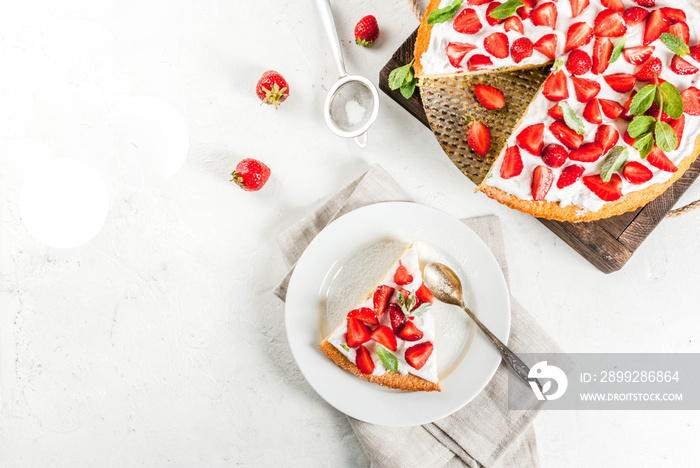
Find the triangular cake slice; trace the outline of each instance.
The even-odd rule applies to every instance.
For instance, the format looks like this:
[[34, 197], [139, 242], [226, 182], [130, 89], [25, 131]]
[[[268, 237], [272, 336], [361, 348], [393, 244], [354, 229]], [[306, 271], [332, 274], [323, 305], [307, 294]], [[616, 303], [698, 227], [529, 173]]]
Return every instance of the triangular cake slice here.
[[440, 391], [436, 354], [434, 349], [435, 325], [430, 309], [434, 297], [423, 283], [416, 245], [411, 244], [360, 304], [348, 313], [342, 322], [318, 347], [340, 367], [370, 382], [400, 390], [413, 391]]

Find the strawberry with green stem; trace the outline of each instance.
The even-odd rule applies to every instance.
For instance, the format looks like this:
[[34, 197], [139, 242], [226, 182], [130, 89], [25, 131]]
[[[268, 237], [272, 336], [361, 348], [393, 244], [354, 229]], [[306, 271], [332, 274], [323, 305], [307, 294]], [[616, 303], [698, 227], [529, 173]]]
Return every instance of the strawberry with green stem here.
[[470, 115], [464, 118], [471, 121], [468, 125], [468, 136], [467, 134], [468, 143], [477, 154], [483, 157], [489, 152], [491, 145], [491, 133], [488, 127], [480, 121], [476, 120], [473, 116]]

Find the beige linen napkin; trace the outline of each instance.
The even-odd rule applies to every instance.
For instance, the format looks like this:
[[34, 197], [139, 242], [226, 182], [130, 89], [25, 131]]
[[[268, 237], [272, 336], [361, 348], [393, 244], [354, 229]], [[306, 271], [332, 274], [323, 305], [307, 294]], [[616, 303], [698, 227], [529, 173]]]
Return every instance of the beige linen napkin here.
[[[481, 393], [462, 409], [443, 419], [421, 426], [399, 428], [379, 426], [348, 418], [373, 467], [487, 467], [539, 467], [535, 434], [531, 423], [537, 413], [536, 409], [517, 411], [508, 409], [508, 368], [502, 362], [492, 380]], [[314, 237], [329, 223], [338, 217], [360, 207], [383, 201], [406, 201], [410, 198], [380, 166], [376, 165], [309, 215], [282, 233], [278, 239], [290, 271], [273, 293], [284, 301], [293, 266]], [[558, 352], [559, 348], [511, 295], [511, 332], [508, 346], [515, 352]], [[508, 283], [508, 275], [500, 223], [495, 215], [464, 220], [465, 224], [484, 240], [496, 258]]]

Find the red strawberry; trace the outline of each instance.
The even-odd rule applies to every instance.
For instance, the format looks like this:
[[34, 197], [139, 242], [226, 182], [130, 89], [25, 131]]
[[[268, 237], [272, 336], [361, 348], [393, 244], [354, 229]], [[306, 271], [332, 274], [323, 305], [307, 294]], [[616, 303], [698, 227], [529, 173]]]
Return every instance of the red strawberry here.
[[600, 12], [597, 16], [594, 23], [594, 31], [596, 36], [607, 37], [617, 37], [622, 36], [626, 33], [627, 25], [621, 13], [608, 9]]
[[566, 67], [569, 72], [573, 75], [582, 75], [586, 73], [591, 69], [592, 63], [590, 56], [587, 53], [580, 49], [575, 49], [569, 53], [566, 63]]
[[568, 152], [565, 147], [559, 144], [550, 144], [543, 148], [541, 156], [543, 160], [547, 165], [551, 167], [558, 168], [562, 166], [566, 161], [568, 156]]
[[239, 162], [233, 172], [231, 173], [232, 177], [231, 181], [233, 181], [240, 187], [246, 191], [259, 191], [266, 183], [270, 176], [271, 172], [268, 166], [258, 160], [247, 158]]
[[575, 164], [573, 164], [564, 168], [561, 173], [557, 182], [557, 188], [562, 189], [571, 185], [579, 180], [585, 170], [583, 166]]
[[508, 57], [509, 53], [509, 41], [508, 37], [505, 33], [497, 32], [487, 36], [484, 40], [484, 47], [487, 52], [496, 57], [502, 59]]
[[492, 61], [489, 57], [482, 54], [476, 54], [471, 56], [468, 60], [467, 65], [469, 71], [474, 71], [481, 70], [488, 67], [492, 65]]
[[372, 15], [368, 15], [361, 19], [357, 24], [354, 31], [355, 38], [358, 45], [365, 46], [370, 46], [378, 38], [379, 32], [378, 24], [376, 18]]
[[350, 317], [347, 321], [346, 343], [351, 348], [355, 348], [370, 340], [371, 331], [365, 324], [354, 318]]
[[593, 49], [593, 61], [592, 72], [597, 75], [604, 73], [607, 70], [612, 53], [613, 47], [612, 41], [608, 38], [596, 37]]
[[690, 56], [695, 60], [700, 62], [700, 45], [696, 45], [689, 48], [690, 50]]
[[636, 3], [641, 6], [649, 8], [655, 6], [655, 1], [657, 0], [632, 0]]
[[392, 351], [397, 351], [397, 341], [392, 329], [386, 326], [380, 326], [373, 331], [371, 335], [371, 339], [387, 348]]
[[476, 49], [476, 46], [466, 43], [452, 42], [447, 45], [446, 49], [446, 53], [449, 61], [452, 66], [456, 68], [461, 68], [461, 63], [466, 54], [472, 50]]
[[347, 318], [354, 318], [360, 321], [370, 325], [378, 325], [379, 323], [377, 316], [372, 309], [365, 307], [354, 309], [347, 314]]
[[570, 26], [567, 32], [567, 36], [564, 51], [566, 52], [575, 48], [582, 47], [589, 43], [593, 36], [593, 29], [585, 22], [578, 22]]
[[622, 195], [622, 180], [618, 174], [613, 174], [610, 181], [606, 183], [601, 179], [600, 175], [591, 175], [583, 177], [583, 182], [585, 186], [600, 198], [605, 201], [614, 201], [619, 199]]
[[357, 350], [355, 363], [359, 370], [364, 374], [372, 374], [374, 370], [375, 366], [371, 356], [368, 350], [364, 346], [360, 346]]
[[673, 24], [679, 22], [686, 22], [686, 16], [684, 11], [680, 9], [667, 7], [662, 7], [660, 9], [668, 19], [670, 24]]
[[638, 7], [632, 7], [624, 11], [623, 17], [628, 26], [633, 26], [639, 24], [644, 21], [647, 17], [649, 13], [646, 9]]
[[[653, 102], [650, 107], [645, 113], [645, 115], [651, 116], [657, 119], [659, 118], [660, 109], [659, 109], [658, 105], [654, 102]], [[665, 122], [668, 122], [672, 119], [665, 113], [661, 112], [660, 119]]]
[[453, 29], [462, 34], [473, 34], [479, 31], [483, 26], [480, 21], [475, 10], [472, 8], [467, 8], [460, 13], [453, 21]]
[[577, 16], [585, 10], [589, 5], [589, 0], [570, 0], [570, 2], [572, 13], [572, 18]]
[[596, 81], [588, 79], [577, 77], [570, 77], [573, 83], [577, 98], [579, 102], [588, 102], [597, 96], [601, 89], [600, 84]]
[[684, 113], [689, 115], [694, 116], [700, 115], [700, 90], [695, 87], [690, 87], [681, 93], [681, 95], [684, 105]]
[[434, 296], [432, 292], [431, 292], [423, 282], [416, 292], [417, 297], [421, 303], [434, 303]]
[[412, 320], [407, 320], [401, 330], [397, 336], [405, 341], [417, 341], [421, 339], [424, 335], [422, 331], [418, 329]]
[[614, 120], [618, 118], [623, 111], [623, 107], [618, 103], [614, 101], [605, 99], [599, 99], [600, 106], [603, 113], [607, 117]]
[[548, 113], [553, 119], [558, 120], [564, 120], [562, 108], [557, 104], [548, 110]]
[[615, 127], [611, 125], [601, 125], [598, 129], [595, 137], [595, 141], [600, 144], [603, 149], [603, 154], [607, 153], [610, 149], [614, 147], [619, 140], [619, 133]]
[[569, 155], [569, 159], [580, 162], [594, 162], [598, 160], [603, 154], [603, 146], [599, 143], [593, 142], [581, 145], [579, 149], [572, 151]]
[[523, 35], [524, 27], [521, 19], [516, 16], [512, 16], [504, 22], [504, 27], [505, 31], [516, 31]]
[[578, 149], [581, 145], [583, 141], [583, 137], [571, 129], [564, 123], [560, 121], [556, 121], [550, 125], [549, 129], [554, 136], [568, 148], [572, 150]]
[[475, 121], [469, 126], [468, 135], [468, 143], [476, 153], [483, 157], [489, 152], [491, 144], [491, 135], [490, 131], [486, 125], [479, 121]]
[[640, 47], [627, 48], [623, 50], [623, 56], [625, 60], [629, 63], [634, 65], [638, 65], [643, 63], [650, 58], [656, 48], [653, 46], [638, 46]]
[[689, 43], [690, 33], [687, 23], [683, 22], [679, 22], [670, 25], [668, 29], [668, 33], [672, 34], [680, 38], [687, 44]]
[[602, 123], [602, 116], [600, 107], [598, 99], [594, 98], [588, 102], [582, 114], [585, 119], [589, 122], [593, 124], [598, 124]]
[[516, 138], [518, 145], [534, 155], [540, 155], [543, 146], [544, 124], [540, 123], [526, 127], [518, 134]]
[[492, 1], [488, 6], [485, 13], [486, 19], [487, 21], [490, 26], [494, 26], [497, 24], [501, 23], [505, 20], [503, 19], [497, 19], [493, 18], [490, 16], [490, 12], [497, 7], [501, 5], [501, 3], [497, 1]]
[[663, 171], [670, 172], [676, 172], [677, 168], [669, 158], [665, 154], [662, 150], [655, 145], [650, 154], [646, 158], [647, 162], [653, 166]]
[[553, 60], [556, 58], [557, 53], [557, 49], [558, 39], [556, 34], [548, 34], [541, 37], [534, 45], [534, 49]]
[[381, 316], [384, 312], [386, 308], [388, 302], [394, 292], [394, 288], [390, 286], [386, 285], [379, 285], [375, 291], [373, 297], [373, 310], [377, 316]]
[[520, 175], [523, 169], [523, 165], [519, 148], [518, 146], [511, 146], [506, 149], [500, 171], [501, 178], [508, 179]]
[[679, 75], [690, 75], [694, 74], [698, 72], [698, 68], [692, 65], [677, 55], [676, 54], [672, 60], [670, 68], [675, 73]]
[[654, 81], [654, 76], [656, 73], [656, 76], [660, 75], [662, 71], [662, 64], [660, 58], [652, 58], [638, 71], [634, 74], [638, 81]]
[[289, 95], [289, 86], [284, 78], [277, 72], [273, 70], [267, 70], [262, 76], [256, 84], [256, 94], [264, 104], [272, 104], [277, 108], [280, 103], [286, 100]]
[[409, 273], [405, 266], [399, 261], [399, 265], [394, 275], [394, 282], [398, 285], [404, 285], [409, 284], [413, 282], [413, 276], [409, 274]]
[[629, 121], [633, 120], [633, 116], [629, 113], [630, 109], [631, 103], [633, 99], [636, 94], [636, 91], [633, 91], [630, 95], [627, 100], [623, 106], [623, 111], [620, 117], [625, 120]]
[[523, 0], [524, 5], [518, 8], [516, 12], [521, 19], [524, 20], [528, 19], [530, 17], [533, 10], [538, 1], [539, 0]]
[[406, 320], [406, 318], [399, 305], [395, 303], [390, 303], [388, 309], [390, 322], [392, 329], [395, 334], [398, 334], [403, 326]]
[[428, 360], [433, 350], [433, 344], [427, 341], [426, 342], [420, 343], [409, 348], [405, 351], [404, 356], [406, 362], [414, 368], [420, 370]]
[[513, 59], [516, 63], [518, 63], [527, 58], [531, 56], [533, 52], [533, 44], [527, 37], [522, 37], [517, 39], [512, 43], [510, 52]]
[[630, 161], [624, 166], [623, 171], [623, 178], [628, 182], [636, 185], [645, 183], [652, 179], [653, 175], [652, 171], [644, 165], [639, 162], [635, 161]]
[[569, 96], [566, 75], [563, 70], [559, 70], [558, 72], [554, 73], [548, 77], [543, 86], [542, 94], [548, 99], [552, 101], [559, 101], [567, 99]]
[[623, 136], [623, 140], [627, 145], [632, 146], [633, 146], [636, 140], [636, 139], [631, 137], [627, 131], [626, 130]]
[[622, 73], [616, 73], [618, 74], [607, 75], [603, 77], [607, 84], [614, 90], [620, 93], [625, 93], [633, 89], [636, 82], [637, 78], [633, 75]]
[[660, 37], [660, 35], [668, 29], [669, 23], [668, 19], [661, 9], [652, 11], [647, 20], [643, 40], [643, 45], [649, 45]]
[[681, 115], [679, 119], [672, 120], [669, 124], [672, 128], [676, 134], [678, 143], [675, 149], [679, 147], [681, 142], [684, 130], [685, 122], [685, 115]]
[[481, 84], [477, 84], [474, 88], [475, 93], [480, 103], [485, 107], [489, 109], [501, 109], [505, 104], [505, 99], [503, 93], [498, 89], [489, 85]]
[[622, 12], [625, 8], [623, 4], [622, 0], [601, 0], [601, 2], [604, 8], [617, 12]]
[[552, 171], [548, 167], [541, 165], [535, 168], [532, 175], [532, 181], [531, 186], [533, 201], [539, 201], [544, 200], [545, 197], [552, 185], [554, 178]]
[[479, 6], [488, 3], [493, 0], [469, 0], [466, 2], [470, 5], [475, 6]]
[[557, 8], [553, 2], [547, 2], [542, 4], [533, 10], [530, 17], [532, 23], [538, 26], [543, 26], [552, 28], [554, 30], [556, 26], [558, 14]]

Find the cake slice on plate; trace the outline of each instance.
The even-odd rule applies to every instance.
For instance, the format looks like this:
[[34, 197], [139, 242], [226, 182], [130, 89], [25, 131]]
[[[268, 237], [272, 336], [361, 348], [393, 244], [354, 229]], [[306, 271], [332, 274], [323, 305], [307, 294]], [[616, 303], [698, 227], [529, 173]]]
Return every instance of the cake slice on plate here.
[[410, 244], [377, 285], [356, 308], [348, 312], [342, 323], [319, 345], [320, 349], [340, 367], [370, 382], [400, 390], [413, 391], [440, 391], [436, 354], [434, 350], [435, 325], [430, 310], [434, 297], [423, 283], [416, 245]]

